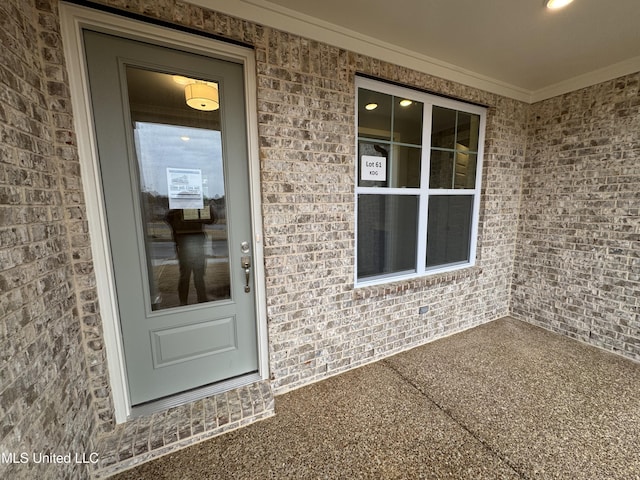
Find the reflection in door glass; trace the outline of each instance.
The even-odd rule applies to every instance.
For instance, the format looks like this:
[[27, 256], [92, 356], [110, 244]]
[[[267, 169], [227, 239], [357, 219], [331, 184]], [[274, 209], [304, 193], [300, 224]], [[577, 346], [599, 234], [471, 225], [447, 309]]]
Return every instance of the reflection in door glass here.
[[157, 310], [230, 298], [227, 222], [222, 145], [218, 107], [194, 109], [186, 104], [185, 97], [185, 86], [175, 82], [173, 76], [132, 67], [127, 67], [128, 88], [140, 183], [142, 229], [145, 241], [151, 308]]

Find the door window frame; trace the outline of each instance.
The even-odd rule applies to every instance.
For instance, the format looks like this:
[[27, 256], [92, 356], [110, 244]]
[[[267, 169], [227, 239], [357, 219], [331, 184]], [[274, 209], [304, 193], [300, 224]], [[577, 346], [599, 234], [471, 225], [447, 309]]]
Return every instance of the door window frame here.
[[[96, 140], [93, 128], [91, 105], [85, 61], [82, 31], [88, 29], [166, 47], [242, 64], [244, 69], [245, 109], [247, 136], [252, 242], [256, 311], [258, 354], [258, 375], [263, 381], [269, 378], [266, 296], [261, 206], [258, 145], [255, 52], [249, 48], [186, 32], [180, 31], [93, 9], [60, 2], [61, 31], [69, 76], [70, 91], [81, 171], [87, 217], [104, 337], [105, 348], [116, 423], [124, 423], [131, 417], [132, 411], [127, 384], [124, 356], [104, 204], [101, 183]], [[235, 383], [228, 388], [238, 388], [239, 384]]]

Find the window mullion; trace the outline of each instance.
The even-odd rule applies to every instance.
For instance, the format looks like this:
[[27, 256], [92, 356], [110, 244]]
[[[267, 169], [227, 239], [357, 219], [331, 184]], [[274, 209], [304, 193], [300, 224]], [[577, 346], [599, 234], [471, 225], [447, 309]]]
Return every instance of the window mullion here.
[[432, 104], [425, 102], [423, 110], [423, 131], [422, 144], [421, 167], [420, 196], [419, 204], [418, 233], [416, 268], [417, 274], [423, 274], [426, 268], [427, 234], [428, 200], [430, 168], [431, 144]]
[[394, 137], [395, 121], [395, 98], [392, 94], [391, 99], [391, 122], [389, 157], [387, 161], [387, 169], [388, 173], [387, 178], [387, 185], [393, 185], [395, 180], [394, 176], [395, 160], [396, 162], [394, 150], [395, 141]]
[[451, 182], [451, 189], [455, 189], [456, 172], [457, 162], [457, 148], [458, 142], [457, 144], [458, 129], [459, 113], [460, 112], [456, 111], [456, 117], [454, 133], [453, 156], [453, 160], [452, 173], [453, 171]]
[[463, 189], [460, 188], [456, 189], [428, 189], [428, 194], [431, 195], [475, 195], [478, 191], [475, 189]]
[[379, 187], [356, 187], [355, 192], [357, 194], [390, 195], [406, 195], [417, 196], [423, 194], [422, 189], [416, 188], [408, 188], [400, 187], [402, 188]]
[[425, 273], [426, 263], [427, 241], [427, 217], [429, 196], [426, 194], [421, 194], [419, 202], [418, 236], [417, 249], [417, 258], [416, 273], [421, 274]]

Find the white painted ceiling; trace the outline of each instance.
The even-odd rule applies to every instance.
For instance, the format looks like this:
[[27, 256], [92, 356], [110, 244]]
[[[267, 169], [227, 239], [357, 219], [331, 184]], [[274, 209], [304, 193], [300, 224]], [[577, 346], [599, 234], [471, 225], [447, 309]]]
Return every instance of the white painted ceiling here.
[[336, 33], [336, 45], [345, 36], [380, 44], [425, 61], [489, 81], [531, 95], [555, 86], [593, 77], [594, 82], [605, 77], [640, 70], [640, 0], [577, 0], [562, 10], [550, 11], [544, 7], [544, 0], [189, 0], [196, 3], [280, 28], [286, 27], [287, 19], [299, 34], [307, 24], [309, 36], [313, 38], [320, 29]]

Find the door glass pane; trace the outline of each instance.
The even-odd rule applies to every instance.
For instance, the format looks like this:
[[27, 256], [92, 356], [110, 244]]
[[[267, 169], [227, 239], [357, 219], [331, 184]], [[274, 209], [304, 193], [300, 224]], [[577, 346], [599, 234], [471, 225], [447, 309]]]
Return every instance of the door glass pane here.
[[[142, 225], [139, 229], [144, 233], [151, 309], [157, 310], [230, 298], [230, 285], [227, 223], [222, 143], [219, 109], [209, 110], [195, 109], [187, 105], [187, 87], [194, 84], [176, 84], [175, 76], [127, 66], [127, 81], [138, 168]], [[198, 108], [209, 108], [205, 98], [196, 100]], [[209, 83], [214, 90], [217, 98], [217, 85]], [[181, 76], [180, 82], [190, 81]]]
[[415, 272], [416, 261], [418, 213], [418, 196], [409, 195], [358, 195], [358, 278], [363, 279], [392, 273], [405, 272]]
[[473, 202], [473, 196], [461, 195], [431, 195], [429, 199], [427, 237], [427, 251], [426, 268], [461, 262], [469, 261], [469, 254], [471, 235], [471, 226]]

